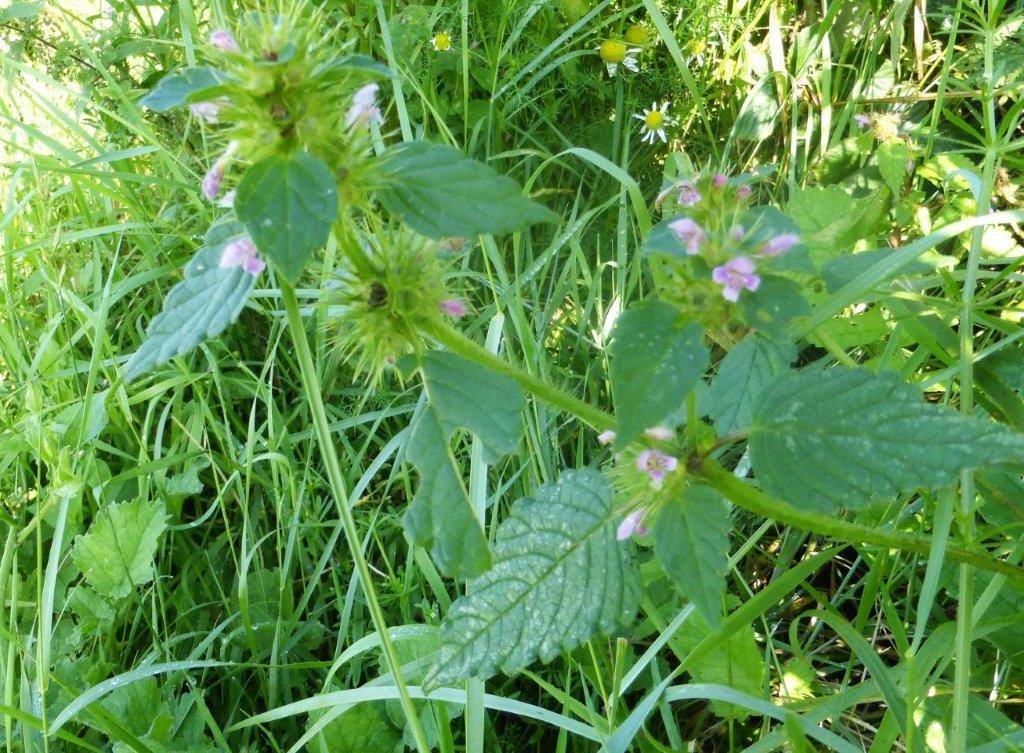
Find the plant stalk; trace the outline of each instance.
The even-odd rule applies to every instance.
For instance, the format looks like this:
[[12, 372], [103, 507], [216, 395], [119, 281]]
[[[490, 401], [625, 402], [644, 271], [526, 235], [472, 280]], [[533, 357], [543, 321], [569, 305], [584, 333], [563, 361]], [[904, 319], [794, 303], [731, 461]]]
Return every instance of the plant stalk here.
[[354, 562], [374, 627], [380, 637], [382, 651], [388, 668], [394, 680], [405, 717], [419, 753], [430, 753], [430, 749], [402, 674], [397, 655], [389, 635], [385, 617], [374, 588], [369, 567], [359, 544], [358, 532], [347, 498], [347, 491], [339, 460], [332, 438], [319, 380], [302, 320], [298, 302], [292, 284], [281, 280], [281, 296], [299, 363], [302, 382], [331, 491], [338, 509], [349, 550]]
[[[932, 543], [930, 538], [894, 531], [887, 531], [800, 509], [766, 494], [755, 487], [742, 481], [710, 459], [693, 457], [688, 471], [697, 479], [715, 488], [735, 505], [759, 515], [799, 529], [847, 542], [869, 544], [926, 555], [931, 551]], [[576, 398], [513, 365], [473, 342], [449, 325], [434, 325], [429, 333], [454, 353], [514, 379], [525, 390], [553, 406], [573, 415], [598, 430], [613, 429], [616, 424], [614, 416], [597, 407]], [[991, 557], [988, 553], [950, 545], [946, 555], [950, 560], [1002, 574], [1018, 583], [1024, 584], [1024, 569]]]

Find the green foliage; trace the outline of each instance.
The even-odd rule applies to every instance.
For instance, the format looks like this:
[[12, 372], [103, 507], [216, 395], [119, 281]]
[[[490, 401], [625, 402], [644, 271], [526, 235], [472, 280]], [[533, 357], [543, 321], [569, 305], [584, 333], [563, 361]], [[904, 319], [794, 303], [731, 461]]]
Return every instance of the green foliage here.
[[557, 218], [551, 211], [523, 196], [517, 183], [451, 147], [423, 141], [405, 143], [389, 151], [383, 164], [385, 188], [380, 194], [381, 200], [389, 211], [400, 217], [415, 231], [433, 238], [456, 237], [470, 238], [482, 234], [498, 234], [522, 230], [537, 222], [552, 222]]
[[885, 183], [893, 194], [898, 196], [902, 193], [908, 171], [908, 163], [911, 163], [911, 151], [907, 143], [899, 139], [891, 139], [880, 144], [876, 153], [879, 170]]
[[777, 376], [786, 371], [796, 358], [796, 349], [791, 342], [784, 340], [773, 340], [755, 333], [749, 335], [730, 350], [720, 363], [708, 395], [709, 411], [719, 435], [747, 429], [750, 425], [753, 405], [764, 388]]
[[924, 403], [917, 389], [892, 372], [873, 373], [866, 369], [837, 368], [822, 370], [809, 369], [784, 375], [762, 393], [753, 410], [750, 438], [751, 461], [764, 490], [798, 506], [832, 512], [842, 508], [859, 508], [876, 499], [883, 499], [919, 488], [935, 488], [955, 481], [960, 470], [1009, 463], [1024, 463], [1024, 439], [1006, 427], [990, 421], [966, 417], [947, 408]]
[[154, 558], [160, 538], [167, 526], [167, 516], [161, 502], [136, 499], [132, 501], [108, 505], [98, 512], [87, 533], [76, 538], [73, 553], [75, 563], [91, 586], [101, 595], [117, 598], [128, 596], [134, 586], [144, 585], [154, 578]]
[[787, 212], [795, 221], [800, 236], [808, 246], [812, 258], [819, 266], [831, 260], [849, 258], [844, 256], [859, 240], [870, 237], [881, 229], [881, 223], [872, 223], [875, 196], [855, 198], [838, 186], [806, 188], [791, 195], [786, 208]]
[[261, 253], [265, 254], [291, 283], [296, 282], [313, 253], [325, 245], [338, 210], [338, 193], [334, 177], [321, 159], [301, 151], [267, 157], [249, 168], [238, 185], [235, 201], [235, 211]]
[[628, 544], [615, 541], [618, 518], [610, 487], [597, 471], [564, 471], [556, 483], [541, 486], [530, 495], [517, 501], [499, 527], [494, 549], [494, 567], [473, 582], [471, 592], [454, 602], [441, 623], [441, 651], [424, 684], [432, 689], [473, 677], [487, 679], [499, 671], [514, 673], [538, 659], [546, 662], [596, 636], [611, 634], [630, 622], [637, 608], [638, 584]]
[[204, 95], [220, 86], [227, 79], [223, 72], [207, 67], [187, 67], [178, 72], [170, 74], [161, 79], [157, 85], [140, 100], [140, 104], [158, 112], [163, 112], [196, 101], [201, 101]]
[[147, 329], [146, 338], [125, 365], [124, 377], [127, 382], [135, 379], [168, 360], [189, 352], [205, 339], [218, 335], [236, 319], [249, 298], [255, 278], [240, 267], [220, 268], [219, 261], [224, 247], [243, 233], [238, 223], [228, 222], [211, 226], [204, 243], [186, 268], [183, 280], [173, 287], [164, 302], [163, 309], [152, 321]]
[[402, 738], [400, 733], [391, 723], [385, 711], [384, 703], [360, 703], [331, 720], [315, 738], [312, 747], [318, 753], [394, 753], [401, 744]]
[[795, 319], [810, 313], [811, 307], [804, 295], [802, 285], [787, 278], [773, 275], [765, 275], [757, 291], [740, 297], [740, 306], [748, 323], [770, 337], [779, 338], [783, 336], [788, 325]]
[[688, 486], [664, 504], [658, 515], [653, 531], [655, 554], [659, 562], [685, 597], [692, 602], [709, 624], [716, 628], [720, 621], [726, 586], [725, 582], [729, 549], [730, 516], [728, 506], [718, 492], [707, 487]]
[[708, 351], [703, 342], [703, 334], [699, 325], [686, 322], [672, 305], [657, 301], [646, 301], [623, 312], [616, 322], [610, 347], [611, 365], [610, 378], [616, 406], [617, 426], [616, 447], [624, 447], [634, 440], [647, 428], [656, 426], [676, 410], [690, 391], [694, 388], [708, 361]]

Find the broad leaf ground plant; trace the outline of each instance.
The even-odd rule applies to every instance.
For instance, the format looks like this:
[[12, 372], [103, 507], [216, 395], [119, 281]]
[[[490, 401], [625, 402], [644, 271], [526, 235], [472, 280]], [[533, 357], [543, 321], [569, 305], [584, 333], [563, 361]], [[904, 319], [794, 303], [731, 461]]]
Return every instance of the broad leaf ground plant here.
[[[66, 84], [33, 68], [35, 41], [88, 68], [89, 130], [63, 119], [72, 147], [4, 107], [21, 136], [49, 146], [34, 162], [11, 158], [2, 319], [4, 551], [0, 566], [4, 740], [7, 750], [556, 751], [1013, 751], [1024, 745], [1020, 707], [1024, 649], [1024, 415], [1019, 286], [1022, 17], [1004, 2], [891, 3], [576, 3], [526, 4], [297, 3], [255, 7], [114, 5], [102, 20], [22, 3], [0, 13], [26, 35], [4, 59], [7, 69], [52, 88]], [[185, 55], [108, 51], [85, 44], [82, 28], [128, 48], [144, 36], [168, 40]], [[76, 156], [103, 129], [113, 146], [92, 160]], [[74, 220], [40, 206], [47, 196], [60, 208], [82, 203]], [[64, 29], [59, 44], [39, 35], [49, 22]], [[153, 158], [145, 172], [119, 163]]]

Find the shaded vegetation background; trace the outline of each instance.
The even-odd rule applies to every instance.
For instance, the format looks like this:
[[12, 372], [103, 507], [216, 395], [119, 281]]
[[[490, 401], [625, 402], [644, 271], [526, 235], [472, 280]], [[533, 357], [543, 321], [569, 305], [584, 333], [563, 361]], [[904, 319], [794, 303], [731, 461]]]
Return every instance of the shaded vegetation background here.
[[[0, 529], [0, 713], [4, 750], [286, 751], [322, 711], [237, 728], [249, 716], [329, 692], [382, 682], [367, 613], [340, 541], [340, 527], [315, 448], [275, 290], [264, 287], [226, 335], [126, 388], [117, 373], [216, 214], [197, 187], [218, 149], [210, 128], [187, 114], [142, 111], [136, 100], [167, 72], [195, 60], [208, 32], [252, 8], [244, 3], [56, 1], [12, 3], [0, 10], [0, 175]], [[997, 209], [1020, 206], [1022, 17], [1009, 3], [842, 0], [441, 1], [329, 0], [321, 4], [341, 42], [391, 65], [401, 75], [382, 91], [388, 133], [450, 142], [517, 179], [564, 220], [519, 236], [470, 244], [459, 251], [458, 280], [473, 310], [465, 329], [512, 359], [592, 402], [609, 406], [604, 345], [616, 312], [644, 294], [648, 271], [637, 250], [664, 176], [689, 168], [761, 172], [760, 199], [785, 204], [803, 187], [835, 185], [859, 203], [879, 203], [873, 246], [894, 247], [978, 210], [969, 185], [948, 176], [961, 167], [978, 171], [986, 149], [999, 153], [990, 204]], [[891, 750], [908, 721], [888, 715], [875, 668], [886, 667], [906, 698], [917, 698], [918, 750], [945, 750], [955, 599], [942, 587], [929, 614], [916, 614], [925, 563], [900, 553], [843, 547], [689, 672], [691, 681], [724, 684], [802, 710], [865, 751]], [[421, 387], [392, 380], [372, 390], [337, 356], [329, 311], [312, 306], [317, 361], [362, 534], [390, 625], [435, 625], [462, 585], [442, 581], [423, 552], [409, 549], [398, 522], [414, 488], [403, 454], [409, 420], [421, 400]], [[802, 346], [801, 362], [884, 363], [925, 384], [934, 400], [951, 400], [965, 244], [953, 240], [933, 272], [844, 313]], [[486, 691], [612, 730], [707, 629], [691, 620], [625, 694], [618, 691], [628, 666], [681, 614], [678, 596], [651, 563], [641, 614], [632, 632], [511, 678], [489, 681]], [[971, 744], [993, 751], [1022, 747], [1023, 594], [997, 587], [973, 652]], [[540, 403], [531, 404], [518, 454], [489, 469], [467, 439], [456, 449], [475, 493], [487, 496], [489, 532], [508, 504], [565, 467], [583, 467], [606, 457], [592, 435]], [[801, 750], [802, 737], [728, 705], [699, 698], [661, 704], [634, 743], [634, 750]], [[738, 513], [734, 517], [731, 593], [743, 603], [830, 542]], [[1019, 229], [988, 230], [976, 310], [978, 348], [1015, 336], [1021, 314]], [[917, 149], [905, 192], [893, 198], [875, 177], [847, 169], [856, 113], [892, 115]], [[601, 746], [508, 705], [488, 712], [483, 751], [595, 751]], [[388, 751], [403, 748], [401, 713], [377, 701], [340, 716], [308, 745], [323, 751]], [[608, 79], [595, 49], [639, 22], [648, 34], [639, 73]], [[1024, 515], [1018, 479], [982, 511], [1000, 548], [1019, 540]], [[424, 703], [423, 715], [439, 750], [465, 750], [461, 706]], [[634, 113], [666, 99], [676, 120], [669, 145], [642, 146]], [[56, 737], [39, 731], [90, 688], [133, 669], [141, 671], [75, 714]], [[936, 499], [916, 497], [895, 501], [900, 527], [934, 532]], [[1024, 368], [1012, 340], [988, 366], [1006, 391], [1024, 388]], [[336, 260], [330, 246], [300, 292], [312, 304]], [[82, 569], [105, 567], [104, 557], [119, 557], [104, 587], [85, 582]], [[837, 634], [813, 609], [844, 616], [860, 640]], [[921, 648], [933, 654], [925, 672], [909, 677], [904, 659]], [[432, 650], [425, 638], [399, 644], [413, 665]], [[998, 129], [987, 131], [980, 99], [986, 90], [995, 99]], [[429, 39], [443, 29], [456, 41], [450, 53], [436, 53]], [[806, 233], [815, 232], [814, 206], [796, 207]], [[136, 547], [122, 553], [116, 542], [125, 529]], [[115, 505], [127, 529], [103, 521]]]

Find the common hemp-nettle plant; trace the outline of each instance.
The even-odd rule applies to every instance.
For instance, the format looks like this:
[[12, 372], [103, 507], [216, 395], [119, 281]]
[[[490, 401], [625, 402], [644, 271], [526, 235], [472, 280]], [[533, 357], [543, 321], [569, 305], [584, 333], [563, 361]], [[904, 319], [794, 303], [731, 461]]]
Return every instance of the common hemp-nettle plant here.
[[[584, 401], [482, 346], [457, 328], [468, 307], [466, 291], [449, 288], [450, 266], [482, 236], [520, 232], [556, 218], [510, 179], [451, 147], [424, 140], [399, 141], [386, 130], [382, 101], [395, 73], [371, 59], [337, 50], [318, 16], [305, 6], [285, 15], [249, 15], [211, 35], [205, 66], [188, 68], [164, 78], [143, 102], [157, 113], [184, 106], [209, 123], [223, 147], [198, 190], [221, 212], [123, 372], [132, 380], [225, 330], [258, 286], [276, 293], [294, 341], [320, 452], [369, 608], [417, 746], [427, 749], [356, 532], [295, 288], [319, 288], [333, 344], [362, 379], [421, 379], [426, 396], [414, 415], [405, 451], [421, 482], [402, 519], [410, 542], [428, 551], [440, 573], [471, 584], [442, 617], [439, 652], [421, 684], [428, 691], [550, 660], [598, 636], [628, 631], [643, 593], [636, 548], [649, 548], [683, 597], [713, 629], [721, 624], [732, 605], [726, 595], [731, 506], [842, 541], [927, 554], [931, 540], [898, 530], [879, 502], [957, 483], [964, 471], [1024, 464], [1024, 437], [992, 417], [930, 403], [897, 372], [863, 367], [823, 367], [796, 346], [855, 300], [842, 297], [856, 279], [893, 279], [946, 236], [939, 235], [883, 255], [867, 252], [824, 265], [801, 224], [790, 213], [757, 202], [759, 174], [730, 174], [723, 166], [671, 169], [655, 206], [662, 216], [644, 240], [652, 293], [617, 316], [607, 352], [612, 411]], [[570, 469], [513, 504], [490, 542], [470, 499], [452, 436], [465, 429], [477, 439], [488, 464], [517, 450], [527, 400], [542, 400], [594, 431], [590, 467]], [[910, 143], [889, 132], [862, 136], [893, 190], [901, 189], [912, 153]], [[1021, 571], [978, 547], [950, 544], [946, 557], [1020, 580]], [[628, 68], [632, 48], [603, 46], [600, 53], [611, 69]], [[653, 135], [670, 123], [657, 102], [641, 119]]]

